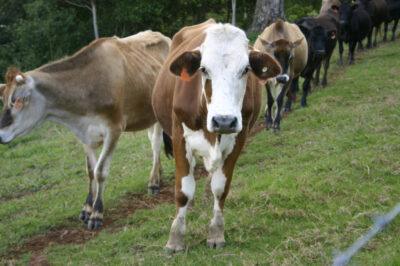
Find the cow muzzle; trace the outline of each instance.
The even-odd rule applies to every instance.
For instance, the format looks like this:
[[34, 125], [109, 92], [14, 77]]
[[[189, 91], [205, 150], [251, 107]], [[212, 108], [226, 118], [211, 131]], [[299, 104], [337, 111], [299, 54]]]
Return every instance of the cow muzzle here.
[[212, 117], [212, 128], [214, 132], [224, 134], [237, 133], [238, 121], [237, 117], [229, 115], [219, 115], [217, 116]]
[[287, 74], [280, 74], [282, 75], [278, 75], [276, 78], [277, 82], [283, 84], [284, 84], [288, 83], [290, 78], [289, 77]]

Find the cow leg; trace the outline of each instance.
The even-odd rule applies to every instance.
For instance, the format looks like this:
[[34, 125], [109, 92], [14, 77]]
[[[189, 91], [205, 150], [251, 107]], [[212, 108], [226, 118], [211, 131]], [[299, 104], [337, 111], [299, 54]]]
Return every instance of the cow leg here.
[[280, 124], [282, 116], [282, 110], [284, 98], [286, 94], [287, 90], [287, 85], [285, 85], [285, 86], [282, 90], [278, 96], [276, 100], [277, 106], [276, 115], [274, 119], [273, 128], [274, 132], [279, 131], [280, 129]]
[[389, 22], [385, 22], [384, 25], [384, 32], [383, 41], [386, 42], [387, 40], [387, 34], [388, 30]]
[[307, 105], [307, 97], [309, 93], [310, 87], [310, 85], [311, 77], [309, 76], [305, 78], [303, 85], [303, 93], [301, 101], [301, 105], [302, 107], [306, 107]]
[[349, 44], [349, 62], [350, 66], [352, 64], [354, 64], [354, 54], [356, 46], [356, 42], [354, 41], [350, 41]]
[[328, 70], [330, 65], [330, 61], [332, 54], [333, 53], [329, 54], [326, 58], [324, 62], [324, 73], [322, 83], [321, 85], [324, 87], [328, 86], [327, 85], [327, 80]]
[[342, 67], [343, 63], [343, 50], [344, 52], [343, 41], [341, 40], [339, 40], [339, 65], [341, 65]]
[[162, 130], [161, 126], [157, 121], [157, 123], [152, 126], [152, 127], [148, 129], [148, 137], [151, 143], [152, 150], [153, 156], [153, 162], [149, 180], [148, 187], [148, 193], [152, 195], [156, 195], [159, 194], [160, 190], [160, 183], [161, 169], [160, 154], [162, 138]]
[[96, 196], [93, 205], [93, 211], [88, 222], [88, 229], [93, 230], [100, 229], [102, 225], [103, 221], [103, 202], [104, 182], [108, 174], [113, 152], [115, 148], [119, 138], [120, 134], [120, 130], [114, 130], [110, 129], [106, 135], [103, 142], [103, 146], [97, 163], [95, 167], [94, 174]]
[[376, 47], [377, 47], [377, 40], [378, 34], [380, 30], [381, 25], [380, 25], [376, 27], [375, 30], [374, 39], [373, 46]]
[[317, 67], [315, 73], [314, 81], [314, 85], [315, 87], [319, 86], [320, 80], [320, 76], [321, 62]]
[[223, 168], [217, 170], [212, 174], [211, 187], [213, 194], [214, 198], [213, 217], [210, 222], [208, 235], [207, 239], [207, 243], [208, 247], [213, 248], [220, 248], [225, 245], [224, 230], [224, 221], [223, 212], [225, 200], [229, 192], [231, 182], [234, 168], [238, 157], [243, 147], [244, 143], [246, 137], [243, 131], [238, 136], [236, 140], [236, 144], [233, 150], [225, 160], [224, 163]]
[[400, 19], [395, 19], [393, 24], [392, 33], [392, 37], [391, 41], [395, 41], [396, 35], [395, 37], [397, 28], [399, 20]]
[[97, 162], [95, 151], [93, 148], [87, 145], [84, 145], [84, 147], [86, 155], [86, 166], [87, 172], [89, 179], [89, 189], [87, 197], [82, 210], [80, 214], [80, 220], [81, 220], [86, 224], [88, 223], [90, 216], [93, 211], [93, 197], [95, 193], [93, 180], [94, 178], [94, 169]]
[[[186, 151], [186, 140], [182, 137], [173, 137], [173, 145], [176, 168], [175, 175], [175, 199], [177, 210], [176, 215], [171, 227], [168, 241], [165, 248], [167, 252], [176, 252], [184, 250], [185, 246], [184, 241], [184, 237], [186, 229], [186, 224], [185, 220], [188, 206], [193, 199], [195, 191], [195, 181], [193, 173], [195, 164], [195, 160], [190, 151]], [[183, 136], [183, 129], [181, 125], [176, 125], [173, 130], [179, 136]]]
[[265, 114], [265, 122], [266, 128], [267, 130], [271, 128], [272, 128], [273, 121], [272, 118], [272, 107], [274, 103], [274, 99], [272, 95], [269, 87], [267, 86], [266, 85], [267, 97], [267, 104]]
[[292, 103], [295, 102], [296, 98], [296, 94], [298, 89], [298, 85], [299, 77], [297, 77], [293, 79], [290, 85], [289, 90], [290, 93], [287, 94], [287, 102], [286, 102], [284, 111], [288, 113], [289, 112], [292, 110]]
[[367, 47], [368, 49], [372, 48], [372, 36], [374, 27], [373, 26], [368, 34], [368, 42]]

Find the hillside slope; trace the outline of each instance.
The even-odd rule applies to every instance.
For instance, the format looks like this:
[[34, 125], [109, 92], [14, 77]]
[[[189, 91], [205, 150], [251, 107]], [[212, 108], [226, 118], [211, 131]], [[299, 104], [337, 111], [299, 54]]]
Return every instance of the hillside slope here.
[[[144, 133], [124, 135], [115, 155], [106, 190], [106, 216], [120, 207], [124, 214], [112, 220], [112, 224], [98, 234], [86, 233], [87, 240], [58, 242], [71, 244], [49, 244], [31, 254], [23, 242], [36, 236], [61, 227], [60, 234], [81, 228], [77, 217], [85, 197], [86, 185], [83, 151], [70, 133], [63, 129], [48, 124], [43, 128], [9, 146], [0, 146], [1, 161], [0, 192], [0, 254], [9, 261], [21, 254], [20, 262], [47, 261], [54, 265], [147, 264], [182, 264], [221, 265], [227, 264], [318, 265], [331, 263], [334, 252], [347, 247], [369, 228], [375, 215], [390, 210], [400, 199], [400, 46], [396, 43], [390, 43], [368, 52], [354, 65], [331, 76], [331, 85], [325, 89], [314, 92], [310, 97], [308, 108], [300, 109], [296, 103], [294, 112], [282, 122], [282, 130], [279, 134], [263, 131], [252, 138], [239, 160], [234, 176], [231, 192], [227, 200], [225, 214], [227, 247], [218, 251], [206, 248], [207, 226], [211, 217], [212, 203], [211, 198], [204, 196], [205, 178], [198, 180], [194, 205], [187, 218], [187, 252], [170, 257], [163, 250], [175, 210], [171, 191], [165, 191], [163, 200], [156, 202], [151, 198], [131, 193], [144, 193], [151, 162], [151, 152]], [[377, 265], [400, 264], [400, 217], [353, 259], [352, 263], [359, 265]], [[172, 162], [164, 159], [166, 182], [171, 183], [173, 172]], [[128, 194], [128, 202], [140, 199], [144, 205], [133, 210], [124, 209]]]

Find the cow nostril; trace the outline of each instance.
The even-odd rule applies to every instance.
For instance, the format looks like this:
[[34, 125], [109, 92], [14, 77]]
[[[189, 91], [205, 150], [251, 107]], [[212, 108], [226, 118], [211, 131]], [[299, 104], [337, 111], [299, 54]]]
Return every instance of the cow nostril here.
[[221, 115], [217, 116], [214, 116], [212, 119], [212, 126], [214, 130], [214, 131], [222, 133], [231, 133], [235, 132], [236, 129], [238, 124], [238, 120], [237, 117], [228, 115]]
[[230, 128], [233, 129], [235, 129], [237, 126], [237, 119], [235, 116], [234, 118], [230, 124]]

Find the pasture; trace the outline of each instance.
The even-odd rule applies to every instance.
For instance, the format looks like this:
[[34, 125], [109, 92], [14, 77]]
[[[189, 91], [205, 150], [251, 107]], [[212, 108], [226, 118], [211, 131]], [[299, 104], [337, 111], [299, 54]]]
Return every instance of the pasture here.
[[[2, 263], [21, 264], [29, 263], [59, 265], [158, 265], [162, 264], [191, 265], [249, 265], [260, 264], [283, 265], [326, 265], [331, 263], [335, 250], [344, 249], [368, 229], [375, 214], [387, 211], [398, 202], [400, 191], [400, 143], [399, 139], [400, 117], [400, 57], [400, 45], [396, 43], [380, 44], [379, 48], [358, 55], [357, 64], [342, 70], [334, 66], [330, 75], [330, 85], [325, 89], [316, 90], [310, 97], [308, 108], [300, 109], [297, 101], [293, 113], [283, 120], [280, 133], [276, 134], [262, 130], [250, 139], [236, 166], [231, 191], [226, 204], [225, 214], [227, 245], [224, 249], [211, 250], [206, 247], [207, 226], [211, 215], [211, 195], [206, 193], [206, 179], [201, 169], [197, 171], [202, 177], [198, 179], [194, 205], [187, 218], [187, 251], [171, 256], [163, 251], [174, 214], [173, 193], [173, 161], [162, 158], [164, 175], [162, 192], [158, 198], [146, 195], [148, 176], [151, 165], [151, 149], [145, 132], [123, 135], [114, 155], [105, 195], [106, 216], [104, 229], [94, 233], [87, 231], [78, 218], [86, 193], [87, 185], [82, 148], [71, 133], [64, 128], [48, 123], [28, 136], [18, 139], [10, 145], [0, 147], [1, 160], [0, 191], [0, 254]], [[398, 218], [353, 259], [352, 263], [358, 265], [400, 265], [400, 222]]]

